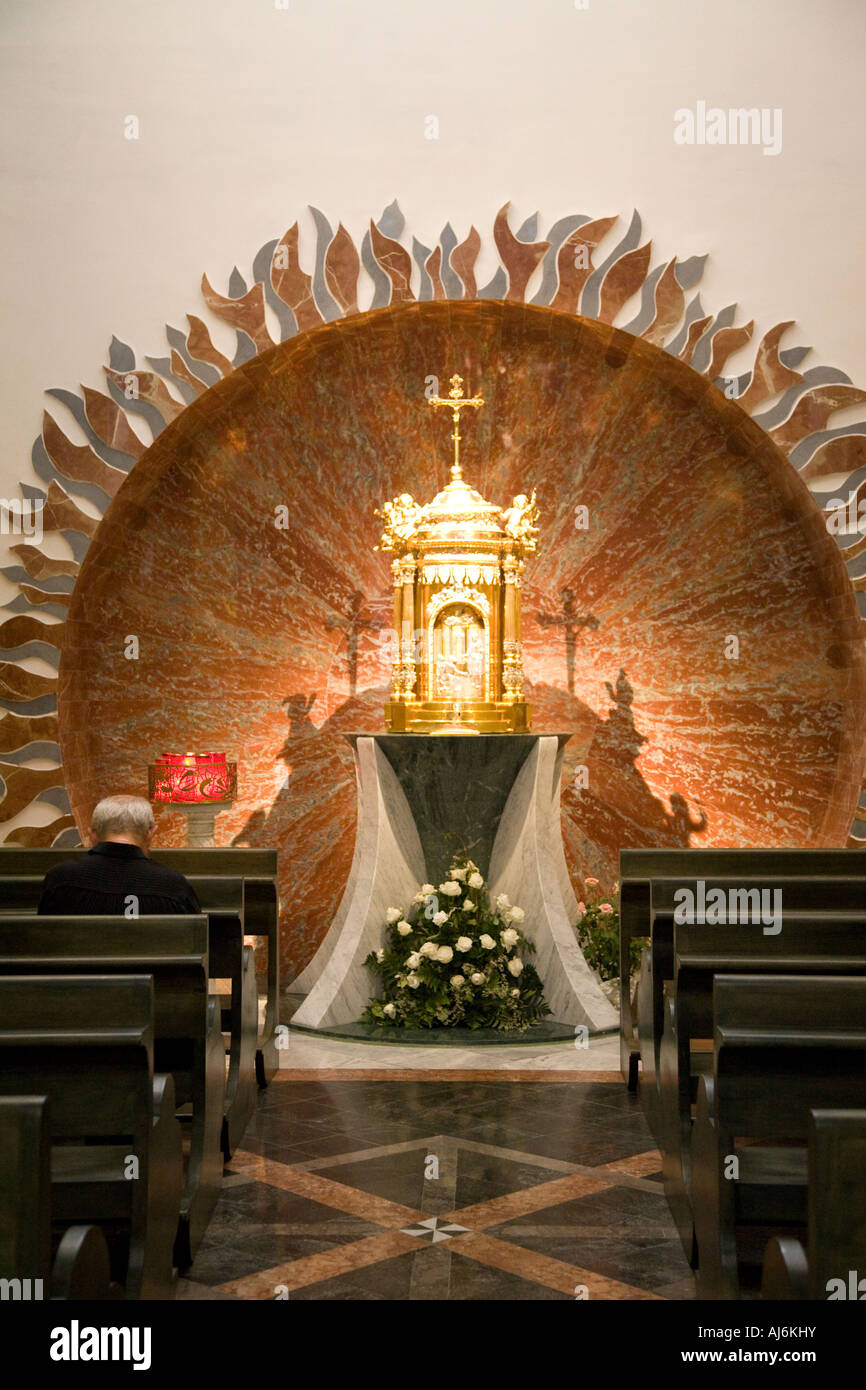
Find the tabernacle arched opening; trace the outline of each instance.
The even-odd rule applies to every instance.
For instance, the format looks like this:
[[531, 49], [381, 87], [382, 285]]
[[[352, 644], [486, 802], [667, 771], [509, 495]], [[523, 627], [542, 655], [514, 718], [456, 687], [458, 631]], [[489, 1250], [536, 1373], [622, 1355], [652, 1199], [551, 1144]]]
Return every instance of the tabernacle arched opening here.
[[489, 644], [488, 625], [479, 606], [470, 602], [451, 602], [444, 606], [430, 619], [429, 668], [432, 673], [432, 689], [427, 697], [436, 700], [482, 701], [491, 699], [488, 654]]

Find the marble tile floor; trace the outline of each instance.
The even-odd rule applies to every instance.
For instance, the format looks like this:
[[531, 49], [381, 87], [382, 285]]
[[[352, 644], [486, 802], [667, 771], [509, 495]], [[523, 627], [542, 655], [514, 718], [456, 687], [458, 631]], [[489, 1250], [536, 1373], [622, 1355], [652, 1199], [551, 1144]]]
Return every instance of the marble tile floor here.
[[329, 1062], [324, 1069], [286, 1068], [261, 1095], [241, 1147], [226, 1168], [223, 1190], [204, 1242], [189, 1273], [179, 1281], [178, 1297], [188, 1299], [398, 1300], [693, 1299], [695, 1286], [662, 1194], [660, 1163], [636, 1100], [610, 1068], [543, 1069], [437, 1068], [348, 1068]]

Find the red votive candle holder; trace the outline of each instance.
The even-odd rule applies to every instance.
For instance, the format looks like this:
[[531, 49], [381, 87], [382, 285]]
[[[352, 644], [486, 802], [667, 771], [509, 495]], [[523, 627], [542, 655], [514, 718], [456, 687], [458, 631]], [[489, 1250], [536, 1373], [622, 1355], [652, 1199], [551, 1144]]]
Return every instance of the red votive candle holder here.
[[204, 803], [233, 801], [237, 793], [237, 763], [227, 762], [225, 753], [195, 753], [179, 754], [163, 753], [148, 770], [150, 800], [165, 803]]
[[222, 810], [229, 809], [237, 794], [237, 763], [227, 761], [224, 753], [190, 753], [182, 754], [164, 753], [148, 768], [149, 798], [152, 802], [166, 805], [185, 814], [187, 821], [187, 844], [192, 847], [208, 847], [213, 845], [215, 818]]

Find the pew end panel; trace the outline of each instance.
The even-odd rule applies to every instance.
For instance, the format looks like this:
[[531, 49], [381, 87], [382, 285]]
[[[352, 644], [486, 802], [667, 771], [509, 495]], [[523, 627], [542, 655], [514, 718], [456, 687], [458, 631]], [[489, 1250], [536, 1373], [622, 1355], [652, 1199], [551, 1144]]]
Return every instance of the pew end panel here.
[[53, 1265], [50, 1296], [52, 1301], [122, 1301], [123, 1288], [111, 1279], [109, 1252], [102, 1232], [94, 1225], [77, 1225], [67, 1229], [61, 1239]]
[[[146, 971], [153, 991], [151, 1052], [156, 1069], [173, 1077], [173, 1094], [177, 1107], [191, 1105], [191, 1114], [179, 1116], [190, 1133], [185, 1178], [178, 1219], [175, 1263], [183, 1269], [192, 1261], [221, 1190], [223, 1163], [221, 1140], [224, 1121], [226, 1074], [225, 1050], [217, 1001], [208, 996], [208, 920], [205, 914], [130, 918], [106, 917], [90, 918], [0, 917], [0, 978], [25, 970], [39, 976], [62, 972], [78, 980], [97, 969], [114, 978]], [[236, 935], [239, 952], [243, 933], [237, 924]]]
[[[177, 1221], [177, 1201], [172, 1212], [170, 1192], [178, 1193], [181, 1179], [179, 1129], [172, 1109], [164, 1117], [157, 1113], [163, 1080], [153, 1075], [153, 979], [145, 975], [4, 975], [0, 976], [0, 1090], [7, 1096], [28, 1092], [47, 1095], [50, 1105], [50, 1214], [56, 1229], [70, 1225], [96, 1225], [108, 1239], [112, 1279], [124, 1285], [126, 1299], [173, 1297], [174, 1282], [171, 1253]], [[95, 1260], [93, 1239], [66, 1246], [60, 1272], [70, 1287], [78, 1287]], [[138, 1165], [136, 1181], [129, 1180], [131, 1157]], [[75, 1249], [82, 1264], [76, 1273]]]
[[[827, 1299], [832, 1280], [850, 1282], [849, 1270], [857, 1271], [858, 1279], [866, 1279], [866, 1108], [850, 1108], [847, 1104], [842, 1108], [812, 1108], [809, 1131], [809, 1164], [815, 1180], [810, 1187], [808, 1245], [813, 1299]], [[865, 1282], [858, 1291], [861, 1297], [866, 1294]]]
[[761, 1296], [763, 1300], [782, 1301], [794, 1300], [804, 1301], [809, 1299], [809, 1270], [806, 1252], [800, 1240], [790, 1236], [775, 1236], [768, 1241], [763, 1262]]
[[769, 1228], [779, 1235], [801, 1239], [806, 1233], [808, 1177], [807, 1151], [812, 1109], [843, 1109], [866, 1105], [866, 978], [861, 976], [717, 975], [714, 983], [715, 1061], [712, 1087], [701, 1079], [692, 1145], [692, 1191], [698, 1251], [698, 1297], [738, 1298], [742, 1290], [738, 1237]]
[[621, 1070], [629, 1090], [634, 1091], [637, 1087], [640, 1053], [638, 1019], [632, 1005], [631, 982], [631, 946], [634, 939], [649, 934], [650, 885], [648, 881], [636, 881], [623, 878], [620, 889], [620, 930], [619, 955], [621, 1007], [620, 1024], [620, 1048]]

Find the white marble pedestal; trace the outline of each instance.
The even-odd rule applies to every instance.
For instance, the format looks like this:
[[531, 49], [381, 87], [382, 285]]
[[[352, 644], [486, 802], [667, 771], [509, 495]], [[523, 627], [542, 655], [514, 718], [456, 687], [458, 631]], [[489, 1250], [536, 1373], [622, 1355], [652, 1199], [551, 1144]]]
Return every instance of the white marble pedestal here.
[[[335, 918], [313, 959], [290, 988], [307, 996], [292, 1021], [295, 1026], [316, 1030], [358, 1020], [374, 989], [374, 979], [361, 962], [384, 942], [385, 910], [392, 905], [407, 910], [422, 881], [441, 882], [452, 852], [465, 845], [489, 883], [492, 900], [502, 892], [525, 909], [524, 931], [536, 944], [535, 961], [555, 1023], [586, 1026], [590, 1034], [618, 1027], [618, 1017], [583, 958], [572, 925], [577, 917], [577, 905], [567, 873], [560, 827], [560, 771], [567, 735], [484, 735], [473, 737], [390, 735], [352, 735], [358, 783], [358, 819], [354, 857], [347, 885]], [[459, 831], [460, 846], [448, 842], [450, 831]]]
[[187, 819], [187, 846], [191, 848], [214, 848], [215, 822], [216, 816], [232, 807], [233, 801], [228, 800], [220, 802], [167, 803], [171, 810], [180, 811]]

